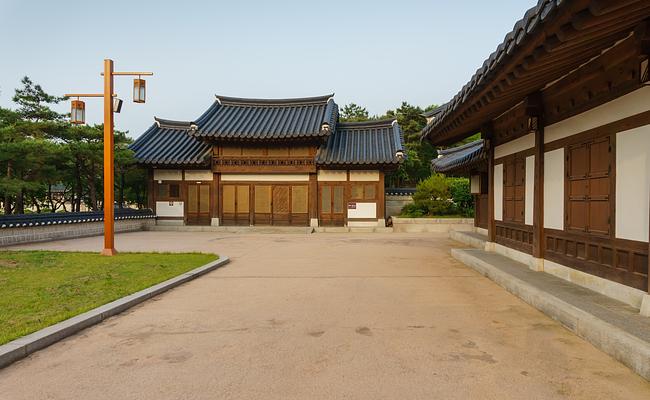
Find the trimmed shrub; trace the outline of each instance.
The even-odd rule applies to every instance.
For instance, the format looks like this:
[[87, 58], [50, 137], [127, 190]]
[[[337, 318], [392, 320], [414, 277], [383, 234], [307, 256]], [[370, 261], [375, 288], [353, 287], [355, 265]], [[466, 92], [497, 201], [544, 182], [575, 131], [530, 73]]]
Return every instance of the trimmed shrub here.
[[400, 216], [413, 218], [422, 217], [430, 217], [455, 215], [464, 216], [473, 216], [473, 198], [470, 192], [470, 187], [469, 180], [465, 178], [448, 178], [441, 174], [434, 174], [426, 179], [419, 182], [416, 187], [416, 191], [413, 197], [414, 202], [405, 206], [402, 210]]

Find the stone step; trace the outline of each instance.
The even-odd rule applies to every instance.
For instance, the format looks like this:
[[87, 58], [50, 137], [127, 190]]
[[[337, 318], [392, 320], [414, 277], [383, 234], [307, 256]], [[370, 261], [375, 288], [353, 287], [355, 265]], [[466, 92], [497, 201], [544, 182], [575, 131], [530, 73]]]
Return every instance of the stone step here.
[[650, 318], [639, 315], [639, 310], [629, 305], [546, 273], [533, 271], [523, 264], [501, 255], [476, 249], [451, 249], [452, 256], [495, 282], [526, 302], [559, 322], [568, 329], [591, 343], [598, 348], [621, 362], [646, 379], [650, 380]]
[[450, 230], [449, 235], [451, 239], [465, 244], [472, 247], [479, 249], [485, 249], [485, 245], [487, 241], [487, 236], [477, 232], [465, 231]]

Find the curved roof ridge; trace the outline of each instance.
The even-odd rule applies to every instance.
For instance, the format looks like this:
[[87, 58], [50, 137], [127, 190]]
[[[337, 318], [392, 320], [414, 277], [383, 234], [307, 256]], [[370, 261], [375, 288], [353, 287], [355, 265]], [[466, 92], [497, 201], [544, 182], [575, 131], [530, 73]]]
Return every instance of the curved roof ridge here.
[[192, 121], [184, 121], [165, 119], [154, 116], [154, 120], [156, 125], [160, 128], [179, 129], [186, 129], [188, 130], [193, 128], [191, 127], [196, 127], [196, 124]]
[[361, 121], [339, 122], [337, 128], [346, 127], [354, 128], [365, 127], [384, 126], [388, 126], [397, 122], [396, 118], [392, 118], [388, 119], [375, 120]]
[[275, 99], [263, 98], [250, 98], [234, 97], [215, 95], [218, 102], [223, 105], [230, 104], [240, 104], [253, 105], [257, 104], [266, 106], [275, 104], [280, 105], [287, 105], [317, 103], [326, 102], [335, 95], [333, 93], [325, 95], [311, 97], [289, 98], [279, 98]]
[[463, 150], [481, 145], [482, 145], [483, 141], [483, 139], [479, 139], [456, 147], [445, 149], [438, 149], [439, 156], [440, 155], [447, 155], [455, 153]]

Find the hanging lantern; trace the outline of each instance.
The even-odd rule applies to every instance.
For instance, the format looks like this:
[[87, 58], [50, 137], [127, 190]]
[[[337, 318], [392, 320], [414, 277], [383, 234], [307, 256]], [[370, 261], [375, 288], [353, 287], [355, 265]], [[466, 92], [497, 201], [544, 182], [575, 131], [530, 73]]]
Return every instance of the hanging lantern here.
[[114, 97], [113, 100], [113, 109], [114, 113], [120, 113], [122, 107], [123, 101], [120, 99], [116, 97]]
[[71, 118], [70, 120], [72, 124], [85, 124], [85, 104], [82, 100], [71, 100]]
[[136, 103], [145, 103], [146, 93], [145, 84], [145, 80], [139, 77], [135, 79], [134, 78], [133, 95], [133, 101]]

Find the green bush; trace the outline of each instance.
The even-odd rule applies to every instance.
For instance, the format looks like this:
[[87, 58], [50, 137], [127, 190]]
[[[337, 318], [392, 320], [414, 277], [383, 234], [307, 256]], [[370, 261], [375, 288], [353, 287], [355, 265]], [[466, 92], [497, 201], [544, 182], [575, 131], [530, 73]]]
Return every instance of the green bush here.
[[424, 217], [449, 216], [457, 215], [460, 216], [473, 216], [473, 198], [470, 192], [470, 186], [468, 178], [448, 178], [441, 174], [434, 174], [426, 179], [419, 182], [416, 187], [416, 191], [413, 197], [414, 203], [406, 205], [402, 210], [400, 216], [413, 218]]

